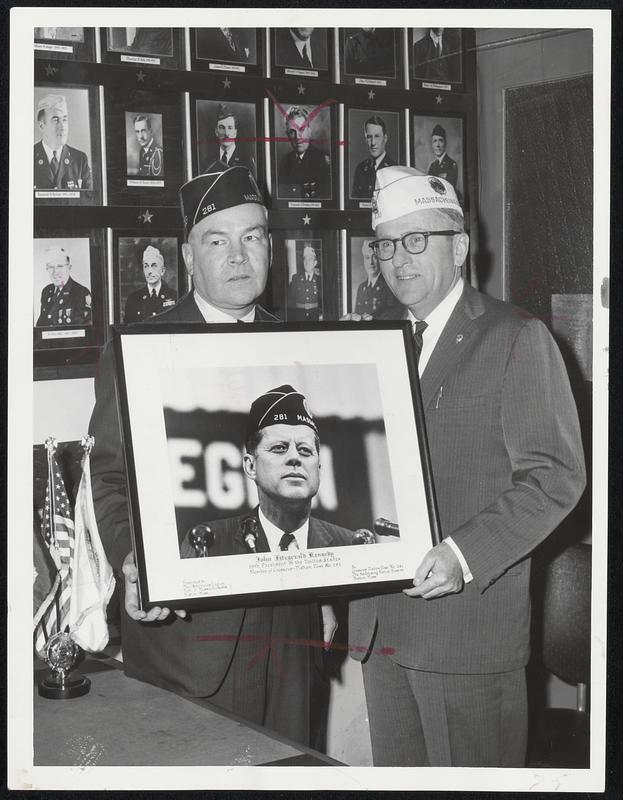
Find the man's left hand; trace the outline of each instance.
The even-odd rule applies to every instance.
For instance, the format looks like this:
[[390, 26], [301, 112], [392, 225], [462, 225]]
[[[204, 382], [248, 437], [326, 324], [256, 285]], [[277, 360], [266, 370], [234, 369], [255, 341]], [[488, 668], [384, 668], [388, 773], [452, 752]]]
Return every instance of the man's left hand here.
[[463, 588], [463, 573], [460, 562], [451, 547], [447, 544], [442, 542], [427, 553], [415, 573], [413, 583], [415, 588], [402, 590], [405, 594], [411, 597], [421, 597], [427, 600], [458, 592]]

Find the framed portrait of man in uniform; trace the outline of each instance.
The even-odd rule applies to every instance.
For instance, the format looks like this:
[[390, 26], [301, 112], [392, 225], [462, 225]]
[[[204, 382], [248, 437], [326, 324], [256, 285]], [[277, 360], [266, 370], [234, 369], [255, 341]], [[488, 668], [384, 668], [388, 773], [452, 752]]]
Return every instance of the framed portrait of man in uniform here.
[[181, 244], [180, 237], [174, 233], [148, 236], [142, 236], [130, 233], [115, 232], [113, 239], [113, 263], [118, 265], [113, 274], [115, 289], [113, 322], [127, 324], [146, 321], [172, 307], [186, 290], [185, 270], [181, 256]]
[[94, 61], [94, 53], [95, 29], [82, 27], [34, 27], [34, 52], [35, 58], [52, 60], [56, 59], [86, 61]]
[[157, 27], [151, 28], [131, 27], [101, 28], [101, 40], [102, 60], [107, 63], [153, 66], [164, 68], [183, 69], [183, 53], [184, 31], [180, 28], [171, 28]]
[[403, 29], [384, 28], [343, 28], [339, 30], [340, 72], [340, 82], [346, 84], [392, 87], [404, 86], [403, 53]]
[[35, 86], [34, 93], [33, 131], [34, 147], [34, 200], [37, 205], [92, 205], [101, 202], [101, 175], [99, 139], [99, 108], [97, 87], [80, 87], [69, 85], [46, 85]]
[[315, 28], [311, 27], [303, 28], [284, 27], [270, 29], [272, 54], [271, 74], [280, 77], [295, 77], [329, 80], [331, 75], [331, 67], [333, 48], [333, 30], [328, 28]]
[[413, 88], [429, 88], [449, 90], [462, 88], [463, 78], [463, 30], [458, 28], [414, 28], [408, 29], [409, 61]]
[[193, 69], [205, 70], [212, 72], [226, 72], [259, 75], [262, 71], [263, 34], [265, 29], [253, 28], [225, 28], [190, 28], [191, 46], [191, 61]]
[[466, 208], [466, 196], [464, 178], [464, 156], [463, 119], [459, 117], [426, 116], [419, 114], [413, 114], [412, 144], [413, 166], [431, 175], [445, 179], [454, 187], [461, 205]]
[[349, 208], [370, 209], [377, 170], [389, 166], [405, 163], [404, 126], [404, 118], [399, 111], [374, 108], [347, 108], [345, 115], [345, 139], [347, 143], [345, 154], [345, 195]]
[[392, 310], [396, 309], [398, 319], [401, 313], [398, 302], [385, 281], [377, 259], [369, 244], [376, 238], [371, 230], [367, 233], [349, 235], [348, 242], [348, 272], [345, 313], [353, 313], [361, 315], [367, 315], [374, 319], [381, 318], [385, 315], [391, 315]]
[[127, 186], [164, 186], [165, 166], [165, 157], [163, 147], [162, 113], [126, 111], [125, 116], [126, 140]]
[[65, 366], [96, 361], [98, 347], [103, 344], [105, 324], [105, 297], [103, 232], [97, 228], [73, 232], [38, 230], [33, 242], [33, 330], [35, 367]]

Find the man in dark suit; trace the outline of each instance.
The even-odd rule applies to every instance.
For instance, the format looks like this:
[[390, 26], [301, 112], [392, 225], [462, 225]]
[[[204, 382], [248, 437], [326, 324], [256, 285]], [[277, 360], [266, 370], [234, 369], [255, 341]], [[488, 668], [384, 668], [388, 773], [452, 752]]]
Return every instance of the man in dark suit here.
[[238, 120], [232, 109], [227, 104], [218, 104], [214, 130], [218, 152], [215, 157], [228, 166], [243, 166], [250, 170], [256, 177], [257, 171], [254, 157], [247, 158], [238, 143]]
[[151, 177], [160, 178], [164, 176], [163, 152], [163, 147], [156, 142], [152, 130], [152, 123], [149, 115], [145, 114], [137, 114], [133, 120], [134, 130], [139, 149], [138, 158], [138, 165], [131, 170], [127, 170], [129, 174], [136, 174], [143, 177]]
[[34, 145], [34, 189], [39, 190], [80, 190], [91, 189], [91, 174], [86, 153], [67, 145], [69, 122], [66, 100], [63, 95], [47, 95], [39, 101], [37, 108], [37, 119], [42, 139]]
[[92, 299], [89, 289], [70, 278], [71, 264], [70, 258], [64, 248], [52, 246], [45, 251], [45, 267], [52, 282], [45, 286], [41, 294], [40, 314], [36, 323], [36, 327], [56, 327], [70, 325], [90, 325], [92, 321]]
[[364, 133], [370, 156], [357, 165], [353, 182], [352, 199], [370, 199], [373, 193], [377, 170], [389, 166], [395, 165], [396, 161], [385, 153], [388, 139], [385, 121], [378, 115], [374, 115], [364, 122]]
[[361, 315], [368, 315], [372, 318], [376, 318], [398, 303], [386, 283], [380, 271], [377, 259], [369, 245], [371, 240], [367, 239], [362, 242], [362, 261], [367, 277], [357, 288], [355, 307], [355, 313]]
[[436, 159], [429, 166], [427, 174], [442, 178], [450, 183], [456, 191], [457, 187], [458, 173], [458, 164], [446, 153], [446, 131], [441, 125], [437, 124], [433, 129], [431, 139], [431, 146]]
[[413, 44], [413, 75], [416, 80], [423, 80], [444, 81], [456, 83], [461, 81], [461, 29], [437, 28], [430, 28], [423, 38]]
[[[136, 569], [132, 555], [126, 473], [115, 392], [113, 351], [108, 346], [100, 363], [95, 385], [96, 403], [89, 429], [97, 439], [91, 457], [91, 476], [96, 515], [106, 555], [117, 573], [123, 572], [124, 607], [121, 622], [124, 668], [127, 674], [186, 695], [204, 697], [257, 723], [268, 725], [283, 734], [306, 744], [310, 741], [308, 705], [312, 654], [319, 648], [300, 646], [299, 658], [292, 669], [301, 669], [300, 675], [289, 674], [280, 686], [278, 676], [248, 670], [249, 661], [264, 645], [257, 642], [273, 624], [275, 633], [289, 636], [294, 631], [299, 631], [298, 637], [308, 642], [312, 621], [320, 627], [317, 604], [276, 607], [246, 608], [194, 613], [184, 624], [175, 618], [187, 616], [182, 610], [171, 614], [168, 608], [139, 609]], [[155, 317], [153, 321], [197, 323], [199, 331], [212, 322], [278, 321], [256, 303], [265, 286], [271, 257], [266, 209], [254, 178], [242, 167], [227, 168], [217, 161], [208, 172], [191, 180], [179, 190], [187, 241], [183, 244], [183, 256], [195, 288], [168, 311]], [[335, 618], [327, 608], [323, 622], [323, 638], [330, 641], [335, 625]], [[267, 682], [281, 700], [265, 714]], [[197, 636], [215, 636], [214, 640], [197, 647]], [[290, 478], [292, 492], [298, 480]]]
[[312, 130], [308, 109], [303, 106], [292, 106], [287, 113], [285, 120], [286, 131], [292, 150], [280, 159], [278, 171], [278, 189], [280, 198], [297, 199], [331, 199], [330, 174], [330, 157], [312, 143]]
[[376, 76], [397, 77], [397, 64], [394, 35], [394, 29], [386, 28], [363, 28], [346, 38], [344, 52], [344, 72], [348, 75]]
[[316, 251], [310, 244], [303, 248], [303, 271], [295, 272], [288, 287], [288, 301], [289, 317], [294, 321], [318, 321], [320, 312], [320, 293], [319, 289], [320, 279], [320, 273], [318, 269], [318, 261]]
[[197, 57], [214, 61], [219, 61], [245, 63], [249, 61], [250, 48], [245, 42], [246, 33], [243, 29], [231, 28], [197, 28], [196, 33], [196, 43]]
[[530, 554], [560, 523], [577, 503], [586, 483], [578, 419], [564, 364], [552, 338], [544, 324], [518, 309], [479, 293], [460, 277], [470, 242], [463, 226], [463, 214], [451, 184], [411, 168], [395, 166], [377, 172], [372, 221], [383, 276], [403, 307], [402, 316], [413, 323], [428, 441], [443, 539], [415, 568], [412, 589], [350, 603], [350, 636], [352, 643], [369, 650], [354, 657], [362, 659], [375, 765], [422, 766], [523, 767], [527, 732], [525, 668], [529, 655], [530, 603]]
[[143, 250], [142, 267], [146, 284], [128, 295], [125, 307], [124, 318], [124, 323], [132, 323], [146, 320], [174, 306], [177, 300], [177, 293], [167, 285], [164, 280], [165, 268], [164, 257], [158, 248], [150, 245]]
[[132, 42], [127, 47], [131, 51], [148, 55], [156, 55], [168, 57], [173, 55], [172, 28], [149, 28], [137, 27]]
[[309, 70], [323, 70], [327, 68], [326, 43], [322, 41], [322, 36], [327, 36], [323, 28], [321, 33], [314, 34], [314, 28], [275, 28], [276, 46], [275, 63], [280, 66]]

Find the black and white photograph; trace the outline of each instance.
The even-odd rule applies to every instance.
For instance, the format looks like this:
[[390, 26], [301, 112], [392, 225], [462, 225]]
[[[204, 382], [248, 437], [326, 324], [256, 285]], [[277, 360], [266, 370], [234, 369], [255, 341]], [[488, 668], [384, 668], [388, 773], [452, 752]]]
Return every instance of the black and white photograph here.
[[253, 28], [200, 28], [194, 29], [195, 45], [195, 57], [197, 61], [209, 62], [213, 69], [221, 69], [235, 72], [239, 71], [246, 72], [246, 67], [255, 67], [258, 63], [257, 30]]
[[[101, 40], [102, 59], [105, 63], [152, 66], [164, 68], [183, 69], [184, 65], [183, 46], [183, 29], [166, 27], [111, 27], [100, 29]], [[144, 15], [149, 14], [149, 9]]]
[[322, 284], [323, 262], [322, 241], [314, 239], [286, 239], [285, 244], [287, 271], [286, 301], [287, 321], [295, 321], [310, 322], [323, 320], [322, 291]]
[[414, 115], [412, 134], [413, 162], [415, 167], [429, 175], [442, 178], [450, 183], [457, 193], [460, 202], [464, 204], [465, 192], [464, 186], [463, 123], [462, 118]]
[[456, 28], [414, 28], [409, 30], [409, 37], [411, 72], [412, 80], [419, 86], [430, 83], [436, 85], [432, 88], [459, 88], [463, 80], [462, 64], [463, 50], [462, 29]]
[[342, 82], [360, 85], [395, 86], [403, 84], [402, 51], [402, 29], [382, 28], [345, 28], [340, 30], [341, 78]]
[[401, 309], [394, 295], [388, 286], [381, 272], [380, 263], [371, 246], [375, 236], [371, 233], [367, 235], [354, 235], [349, 238], [349, 285], [350, 289], [348, 311], [361, 316], [367, 315], [373, 319], [380, 318], [389, 318], [393, 313], [399, 314]]
[[95, 29], [91, 27], [67, 27], [52, 26], [48, 27], [34, 27], [34, 55], [36, 59], [90, 61], [94, 60]]
[[314, 78], [322, 77], [327, 78], [330, 70], [330, 40], [332, 43], [332, 34], [327, 28], [301, 27], [281, 27], [272, 29], [271, 34], [273, 67], [276, 73], [284, 76]]
[[403, 125], [400, 112], [387, 109], [370, 109], [348, 108], [347, 113], [346, 185], [348, 189], [348, 199], [355, 208], [371, 208], [371, 202], [375, 184], [377, 170], [404, 162], [404, 140]]
[[55, 27], [35, 27], [34, 32], [34, 36], [36, 40], [78, 43], [84, 43], [84, 27]]
[[256, 178], [258, 177], [258, 158], [257, 135], [259, 120], [258, 107], [252, 103], [194, 98], [196, 139], [194, 156], [197, 164], [194, 174], [206, 172], [215, 161], [220, 161], [227, 166], [243, 166], [249, 169]]
[[277, 191], [273, 199], [290, 208], [321, 208], [328, 201], [334, 200], [333, 133], [331, 106], [316, 106], [299, 103], [278, 103], [274, 104], [272, 115], [274, 130], [274, 182]]
[[179, 298], [179, 243], [177, 237], [156, 236], [119, 236], [117, 242], [119, 283], [118, 288], [118, 308], [122, 312], [115, 315], [115, 322], [122, 322], [126, 324], [145, 321], [173, 307]]
[[162, 121], [162, 114], [131, 111], [125, 111], [126, 149], [128, 186], [142, 185], [142, 181], [146, 181], [149, 185], [164, 186], [164, 176], [165, 176]]

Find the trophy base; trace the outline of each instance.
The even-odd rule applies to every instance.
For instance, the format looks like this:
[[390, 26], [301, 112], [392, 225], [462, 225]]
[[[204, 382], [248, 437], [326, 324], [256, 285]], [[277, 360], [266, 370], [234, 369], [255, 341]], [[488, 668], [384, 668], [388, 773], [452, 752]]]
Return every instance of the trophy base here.
[[83, 676], [79, 676], [65, 680], [64, 685], [53, 676], [39, 682], [38, 687], [38, 692], [40, 696], [49, 699], [68, 699], [82, 696], [88, 693], [90, 689], [91, 683], [90, 679]]

